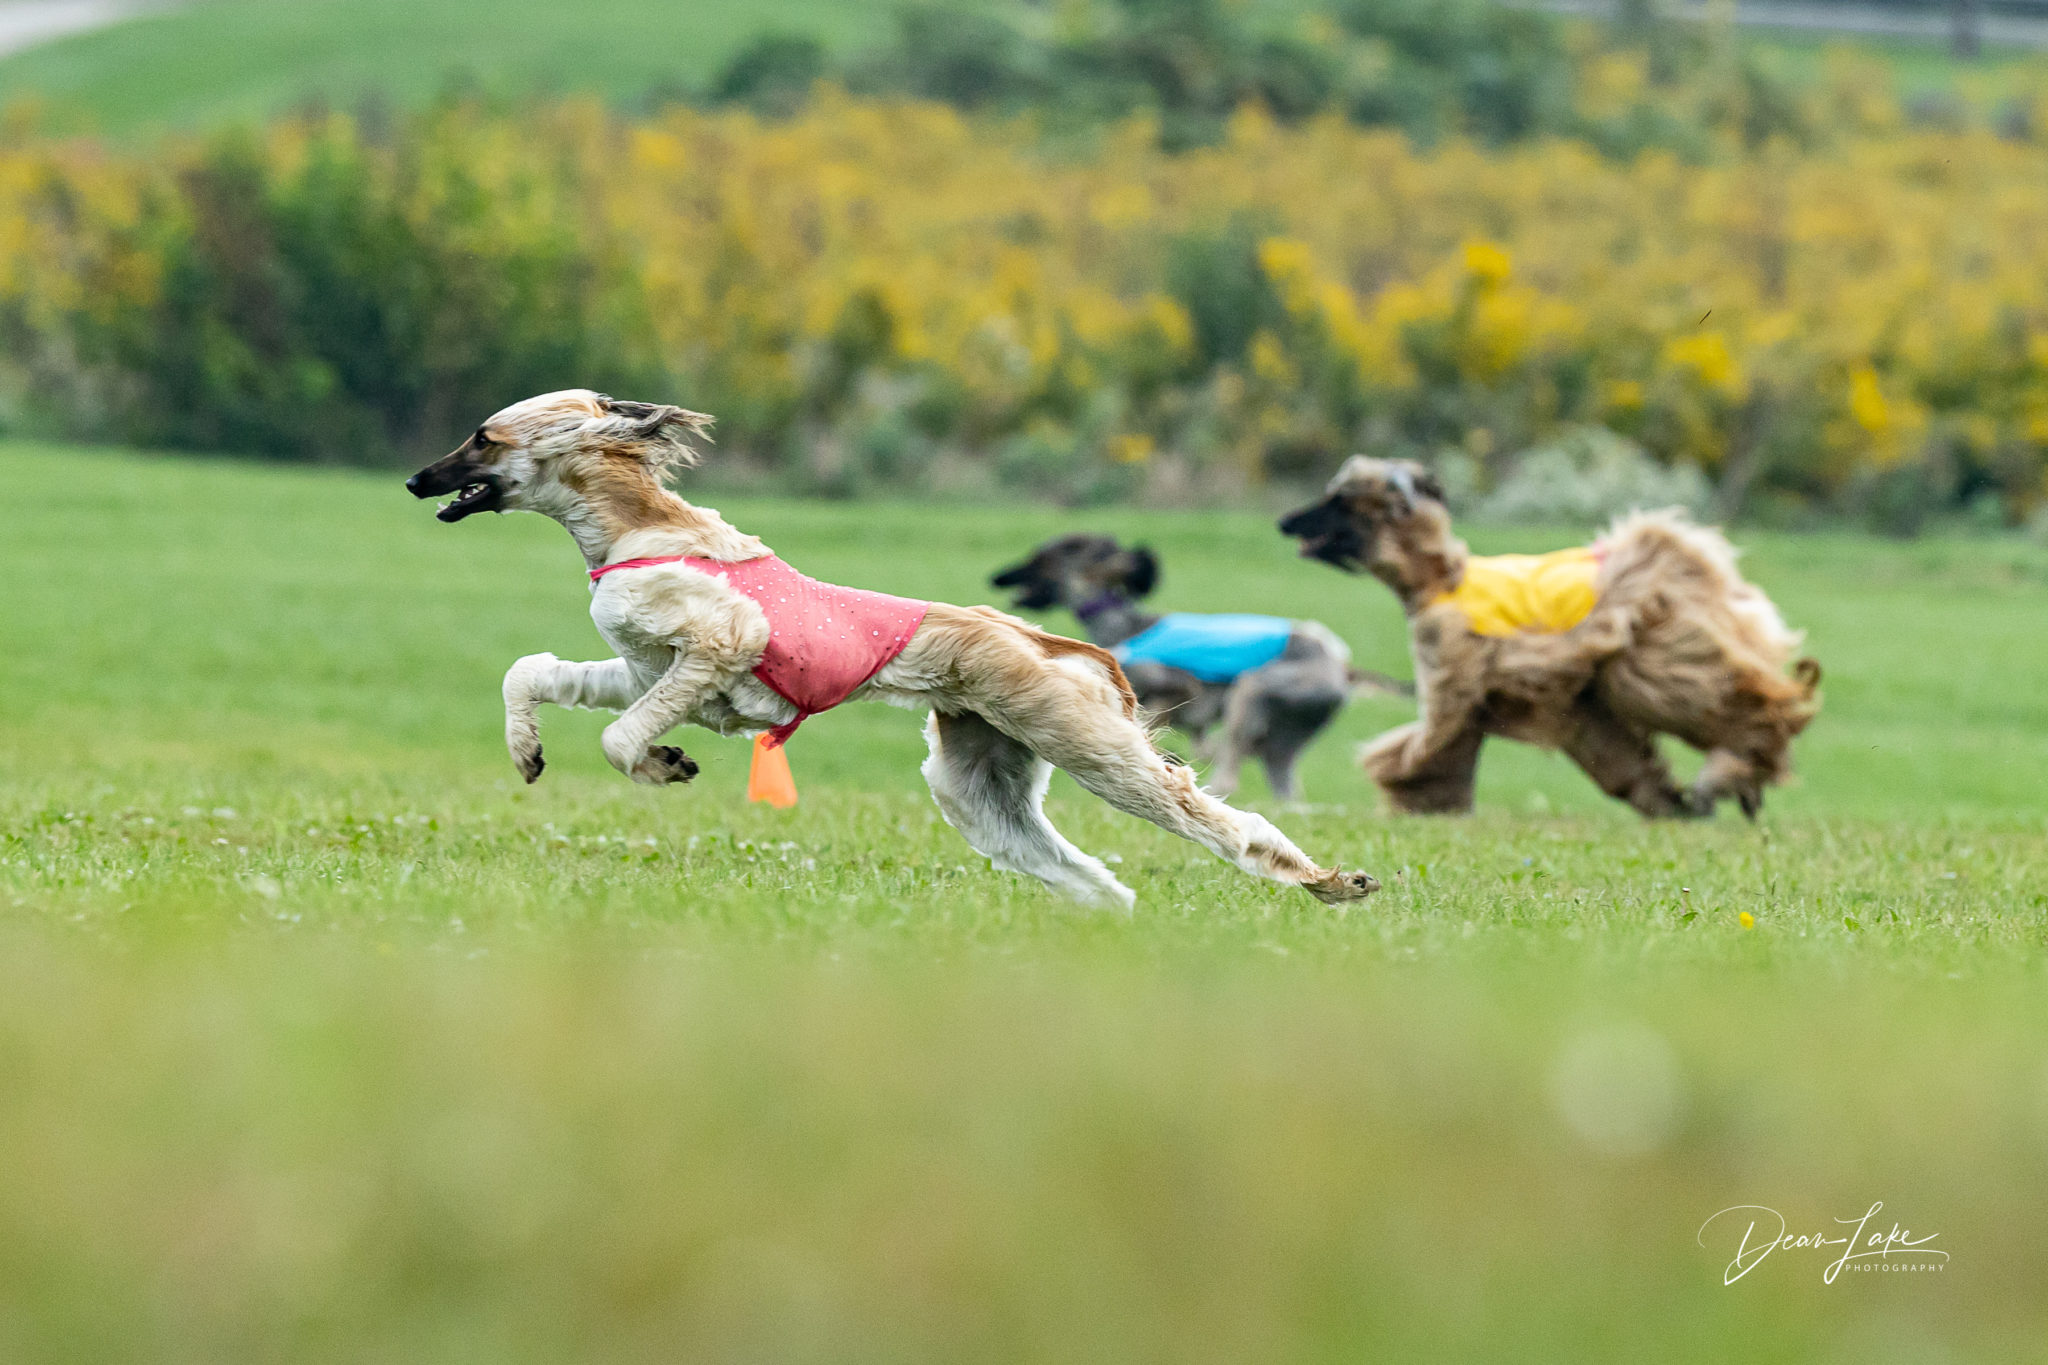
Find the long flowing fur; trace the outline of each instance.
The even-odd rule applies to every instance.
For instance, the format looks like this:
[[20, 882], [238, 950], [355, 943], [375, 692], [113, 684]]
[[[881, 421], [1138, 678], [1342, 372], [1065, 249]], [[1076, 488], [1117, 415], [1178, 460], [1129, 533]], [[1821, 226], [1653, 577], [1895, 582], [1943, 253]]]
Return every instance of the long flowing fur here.
[[[1083, 900], [1128, 909], [1134, 897], [1106, 868], [1058, 835], [1041, 809], [1051, 767], [1058, 766], [1103, 800], [1207, 848], [1247, 873], [1301, 888], [1327, 903], [1357, 900], [1378, 888], [1373, 877], [1318, 865], [1261, 815], [1228, 807], [1158, 750], [1115, 658], [1098, 646], [1054, 636], [993, 608], [932, 603], [908, 644], [848, 699], [884, 701], [931, 711], [925, 772], [943, 817], [992, 862]], [[637, 782], [658, 785], [689, 780], [697, 766], [679, 749], [656, 741], [686, 722], [724, 734], [756, 733], [794, 720], [795, 708], [756, 677], [771, 630], [763, 607], [718, 576], [676, 561], [603, 576], [592, 596], [592, 621], [620, 657], [584, 664], [536, 654], [514, 663], [503, 684], [508, 749], [528, 782], [544, 771], [536, 712], [543, 703], [619, 710], [601, 738], [607, 761]], [[550, 515], [570, 531], [590, 568], [630, 559], [679, 556], [737, 562], [767, 554], [766, 544], [664, 486], [667, 474], [691, 461], [710, 419], [686, 410], [572, 390], [526, 400], [491, 417], [458, 451], [415, 475], [407, 484], [418, 497], [457, 494], [440, 517], [458, 522], [477, 510], [531, 510]]]
[[[1585, 619], [1567, 632], [1481, 637], [1456, 607], [1439, 600], [1461, 582], [1469, 552], [1454, 535], [1440, 494], [1420, 465], [1355, 457], [1337, 474], [1325, 499], [1282, 521], [1311, 556], [1378, 577], [1398, 595], [1409, 617], [1422, 717], [1367, 744], [1360, 760], [1398, 809], [1427, 812], [1468, 810], [1482, 740], [1492, 734], [1562, 750], [1607, 792], [1649, 816], [1701, 815], [1728, 798], [1754, 816], [1766, 787], [1789, 775], [1789, 746], [1818, 712], [1819, 664], [1796, 656], [1802, 640], [1763, 593], [1739, 574], [1736, 550], [1719, 530], [1697, 525], [1677, 510], [1637, 512], [1618, 519], [1602, 539], [1596, 604]], [[1709, 756], [1698, 780], [1681, 790], [1654, 745], [1659, 734], [1673, 735]]]

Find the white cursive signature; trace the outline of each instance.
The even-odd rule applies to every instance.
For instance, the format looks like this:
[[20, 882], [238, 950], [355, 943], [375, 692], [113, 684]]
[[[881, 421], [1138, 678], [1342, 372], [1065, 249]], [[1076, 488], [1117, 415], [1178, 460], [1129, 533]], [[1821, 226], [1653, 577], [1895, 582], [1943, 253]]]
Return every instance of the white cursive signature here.
[[[1868, 1231], [1870, 1222], [1884, 1206], [1882, 1201], [1874, 1202], [1860, 1218], [1832, 1220], [1838, 1225], [1854, 1227], [1847, 1235], [1830, 1237], [1821, 1232], [1790, 1234], [1783, 1215], [1763, 1205], [1736, 1205], [1713, 1214], [1700, 1228], [1695, 1240], [1704, 1248], [1706, 1231], [1723, 1218], [1747, 1216], [1748, 1220], [1734, 1256], [1724, 1271], [1724, 1285], [1732, 1285], [1779, 1248], [1842, 1248], [1840, 1257], [1823, 1271], [1823, 1282], [1831, 1285], [1845, 1265], [1853, 1269], [1874, 1268], [1858, 1262], [1922, 1264], [1938, 1268], [1949, 1259], [1949, 1252], [1927, 1247], [1939, 1234], [1916, 1238], [1895, 1222], [1888, 1231]], [[1767, 1235], [1759, 1237], [1760, 1225]]]

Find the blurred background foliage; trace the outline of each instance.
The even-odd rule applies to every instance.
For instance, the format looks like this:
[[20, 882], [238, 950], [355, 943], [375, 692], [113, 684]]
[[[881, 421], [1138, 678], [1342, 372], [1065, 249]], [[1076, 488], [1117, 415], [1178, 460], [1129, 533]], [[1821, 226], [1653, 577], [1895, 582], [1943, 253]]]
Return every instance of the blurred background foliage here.
[[1188, 0], [1090, 0], [1049, 6], [912, 6], [862, 44], [826, 26], [764, 30], [703, 73], [631, 99], [519, 99], [460, 89], [424, 104], [315, 108], [217, 130], [82, 138], [49, 111], [16, 105], [0, 135], [0, 423], [15, 431], [336, 462], [404, 463], [447, 443], [505, 401], [571, 383], [675, 400], [719, 416], [723, 478], [840, 496], [889, 489], [1185, 505], [1318, 480], [1354, 448], [1413, 454], [1443, 465], [1476, 506], [1518, 506], [1587, 428], [1623, 438], [1598, 450], [1603, 487], [1676, 487], [1711, 513], [1788, 520], [1847, 512], [1902, 533], [1947, 510], [2016, 523], [2037, 513], [2048, 468], [2048, 161], [2031, 77], [2007, 80], [1995, 100], [1905, 92], [1885, 62], [1845, 51], [1792, 75], [1722, 29], [1639, 14], [1604, 26], [1462, 0], [1348, 0], [1322, 9]]

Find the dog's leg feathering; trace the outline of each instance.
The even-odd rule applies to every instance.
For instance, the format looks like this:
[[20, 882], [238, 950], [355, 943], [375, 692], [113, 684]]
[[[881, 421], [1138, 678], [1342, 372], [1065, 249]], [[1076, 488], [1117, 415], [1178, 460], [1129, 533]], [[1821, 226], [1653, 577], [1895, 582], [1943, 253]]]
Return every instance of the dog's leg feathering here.
[[1381, 788], [1395, 810], [1407, 813], [1463, 813], [1471, 810], [1478, 758], [1484, 735], [1479, 716], [1483, 698], [1463, 678], [1453, 676], [1422, 689], [1419, 720], [1384, 733], [1366, 744], [1360, 752], [1360, 765]]
[[1483, 729], [1475, 722], [1418, 761], [1414, 754], [1423, 751], [1422, 722], [1414, 722], [1385, 733], [1362, 746], [1358, 757], [1362, 768], [1381, 789], [1393, 811], [1406, 814], [1466, 814], [1473, 808], [1478, 762], [1485, 737]]
[[931, 753], [922, 768], [943, 818], [998, 869], [1035, 877], [1051, 889], [1082, 902], [1128, 912], [1136, 897], [1099, 861], [1073, 846], [1051, 825], [1042, 808], [1052, 766], [977, 715], [932, 712], [925, 728]]

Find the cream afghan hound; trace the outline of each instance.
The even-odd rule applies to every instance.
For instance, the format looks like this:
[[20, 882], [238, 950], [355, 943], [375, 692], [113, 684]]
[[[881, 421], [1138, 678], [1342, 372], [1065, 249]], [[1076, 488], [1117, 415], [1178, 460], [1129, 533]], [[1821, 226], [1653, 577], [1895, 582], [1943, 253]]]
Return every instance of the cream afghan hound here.
[[[817, 584], [781, 564], [764, 543], [665, 487], [670, 471], [698, 461], [690, 443], [711, 419], [682, 409], [570, 390], [531, 398], [496, 413], [452, 454], [413, 475], [407, 488], [420, 498], [457, 494], [437, 515], [450, 523], [483, 511], [534, 511], [557, 519], [575, 539], [593, 578], [592, 618], [618, 658], [582, 664], [536, 654], [515, 662], [504, 682], [508, 747], [516, 766], [532, 782], [544, 768], [536, 712], [540, 703], [618, 711], [601, 742], [609, 763], [639, 783], [688, 781], [697, 765], [658, 738], [685, 721], [724, 735], [789, 731], [807, 715], [843, 699], [879, 700], [929, 712], [925, 775], [944, 818], [998, 868], [1024, 873], [1078, 900], [1129, 908], [1134, 893], [1055, 830], [1041, 808], [1053, 765], [1110, 804], [1201, 845], [1250, 874], [1301, 888], [1328, 904], [1360, 899], [1379, 887], [1370, 875], [1320, 867], [1262, 816], [1226, 806], [1155, 749], [1124, 675], [1104, 649], [1046, 633], [993, 608], [914, 602]], [[802, 616], [794, 598], [825, 605]], [[848, 651], [867, 662], [846, 673]], [[793, 638], [815, 629], [817, 644]]]

